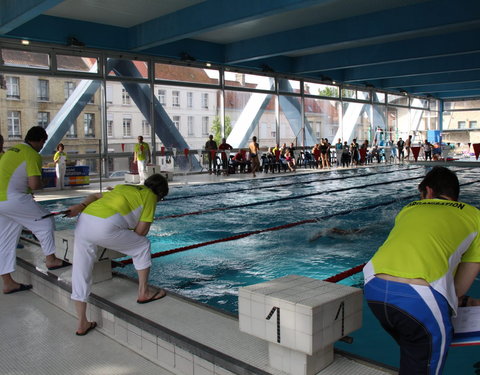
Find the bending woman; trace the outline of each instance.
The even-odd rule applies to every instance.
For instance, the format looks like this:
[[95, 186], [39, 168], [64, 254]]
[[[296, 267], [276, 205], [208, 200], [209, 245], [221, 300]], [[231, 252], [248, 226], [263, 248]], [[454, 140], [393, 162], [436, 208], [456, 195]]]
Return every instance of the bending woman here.
[[157, 202], [168, 194], [168, 184], [166, 179], [159, 174], [154, 174], [146, 180], [144, 185], [118, 185], [110, 192], [92, 194], [86, 198], [84, 202], [70, 207], [70, 217], [75, 216], [81, 212], [75, 231], [71, 298], [74, 300], [78, 318], [77, 335], [84, 335], [97, 326], [95, 322], [89, 322], [86, 315], [87, 299], [91, 291], [92, 279], [92, 272], [98, 246], [118, 251], [132, 257], [134, 266], [137, 271], [139, 283], [137, 303], [147, 303], [163, 298], [167, 293], [163, 290], [153, 290], [147, 286], [151, 263], [150, 242], [146, 237], [154, 217]]

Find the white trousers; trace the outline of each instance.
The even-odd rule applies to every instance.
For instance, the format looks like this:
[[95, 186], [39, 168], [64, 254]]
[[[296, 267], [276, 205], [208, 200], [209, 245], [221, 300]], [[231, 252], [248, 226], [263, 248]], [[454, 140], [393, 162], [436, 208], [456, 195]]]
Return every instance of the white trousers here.
[[57, 163], [56, 166], [57, 187], [57, 188], [64, 189], [65, 181], [65, 177], [66, 165], [62, 163]]
[[147, 166], [146, 160], [141, 160], [143, 161], [137, 160], [137, 166], [139, 175], [140, 183], [141, 184], [143, 184], [145, 180], [146, 164]]
[[16, 247], [23, 227], [25, 227], [35, 235], [41, 244], [42, 250], [45, 256], [55, 253], [54, 228], [54, 221], [52, 217], [36, 221], [34, 219], [39, 219], [44, 215], [50, 212], [37, 203], [30, 194], [23, 194], [14, 197], [7, 201], [0, 201], [0, 275], [8, 274], [15, 270], [16, 258]]
[[115, 216], [105, 219], [86, 214], [80, 214], [76, 228], [74, 238], [74, 249], [72, 279], [72, 292], [71, 299], [79, 301], [86, 302], [91, 291], [93, 266], [97, 256], [97, 246], [100, 248], [106, 248], [118, 251], [132, 257], [133, 263], [136, 270], [142, 270], [151, 267], [150, 241], [145, 236], [141, 236], [131, 230], [124, 228], [118, 226], [119, 219]]

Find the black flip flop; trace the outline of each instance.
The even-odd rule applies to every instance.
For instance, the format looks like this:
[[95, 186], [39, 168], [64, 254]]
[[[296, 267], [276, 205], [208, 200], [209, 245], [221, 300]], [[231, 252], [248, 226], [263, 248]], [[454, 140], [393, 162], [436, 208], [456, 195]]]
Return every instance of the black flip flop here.
[[4, 294], [11, 294], [23, 291], [29, 290], [33, 287], [32, 286], [31, 284], [20, 284], [20, 286], [19, 287], [8, 292], [4, 292]]
[[88, 332], [96, 328], [97, 327], [97, 323], [95, 322], [91, 322], [89, 328], [87, 328], [85, 332], [82, 333], [76, 332], [77, 337], [78, 336], [84, 336], [88, 334]]
[[65, 267], [70, 266], [71, 264], [63, 260], [62, 259], [62, 264], [57, 266], [47, 267], [48, 270], [53, 271], [51, 270], [55, 270]]
[[[137, 303], [140, 304], [144, 304], [155, 301], [159, 300], [165, 297], [167, 294], [165, 290], [161, 289], [162, 290], [157, 291], [151, 298], [143, 301], [137, 300]], [[162, 292], [165, 293], [165, 294], [160, 297], [158, 297]], [[156, 298], [157, 297], [159, 298]]]

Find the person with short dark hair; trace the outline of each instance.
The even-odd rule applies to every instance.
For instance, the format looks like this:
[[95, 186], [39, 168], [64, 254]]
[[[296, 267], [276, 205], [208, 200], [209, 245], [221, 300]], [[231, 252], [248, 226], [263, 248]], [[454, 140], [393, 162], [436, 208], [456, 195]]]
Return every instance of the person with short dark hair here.
[[480, 300], [466, 296], [467, 292], [480, 270], [480, 212], [477, 208], [458, 201], [460, 188], [458, 179], [455, 173], [444, 167], [435, 167], [425, 177], [418, 187], [421, 199], [410, 203], [402, 209], [395, 219], [395, 225], [387, 239], [364, 268], [365, 287], [364, 294], [370, 308], [383, 327], [396, 341], [400, 347], [400, 375], [441, 373], [453, 335], [451, 316], [455, 315], [459, 306], [480, 306]]
[[158, 173], [146, 178], [144, 185], [117, 185], [111, 191], [89, 195], [82, 203], [69, 207], [69, 217], [74, 217], [80, 213], [75, 231], [72, 279], [72, 293], [71, 297], [75, 302], [78, 320], [76, 335], [83, 336], [96, 326], [96, 322], [88, 322], [86, 314], [86, 302], [91, 290], [93, 264], [95, 260], [97, 246], [108, 248], [123, 253], [132, 257], [134, 266], [137, 271], [139, 282], [137, 303], [142, 304], [155, 301], [164, 297], [166, 293], [163, 289], [155, 290], [148, 287], [148, 280], [151, 264], [150, 242], [146, 237], [153, 221], [157, 203], [168, 194], [168, 181]]
[[213, 135], [209, 135], [209, 139], [207, 141], [205, 145], [205, 149], [208, 162], [208, 166], [209, 174], [214, 173], [216, 173], [217, 166], [216, 163], [216, 156], [217, 144], [213, 138]]
[[218, 147], [219, 150], [222, 150], [221, 155], [222, 166], [224, 174], [228, 174], [228, 169], [229, 157], [226, 152], [227, 150], [231, 150], [234, 148], [229, 144], [227, 143], [225, 138], [222, 138], [222, 142]]
[[44, 254], [47, 268], [52, 270], [70, 265], [55, 256], [54, 225], [53, 218], [38, 219], [50, 212], [34, 201], [32, 191], [42, 189], [42, 159], [39, 152], [48, 138], [45, 129], [39, 126], [34, 126], [27, 132], [24, 143], [17, 144], [9, 149], [0, 160], [0, 273], [2, 277], [4, 294], [9, 294], [30, 289], [33, 285], [17, 283], [10, 274], [15, 271], [16, 249], [23, 226], [31, 231], [39, 241]]

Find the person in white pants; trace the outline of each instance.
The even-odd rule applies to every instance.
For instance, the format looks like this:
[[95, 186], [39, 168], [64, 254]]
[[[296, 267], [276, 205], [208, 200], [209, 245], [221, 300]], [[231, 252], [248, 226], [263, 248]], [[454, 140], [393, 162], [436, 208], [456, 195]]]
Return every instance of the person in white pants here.
[[138, 143], [135, 144], [134, 149], [134, 163], [137, 163], [138, 172], [139, 174], [140, 184], [143, 184], [145, 180], [146, 169], [147, 163], [151, 162], [150, 150], [148, 144], [145, 142], [143, 142], [143, 137], [138, 135]]
[[55, 256], [54, 229], [53, 219], [49, 218], [37, 220], [49, 212], [36, 203], [31, 192], [42, 188], [41, 172], [42, 160], [39, 153], [48, 137], [46, 130], [39, 126], [35, 126], [28, 131], [25, 138], [25, 143], [18, 144], [10, 148], [0, 159], [0, 273], [3, 283], [3, 294], [9, 294], [31, 289], [33, 285], [17, 283], [11, 275], [15, 268], [17, 244], [23, 227], [29, 229], [39, 239], [44, 256], [47, 268], [53, 270], [70, 265]]
[[64, 151], [64, 146], [61, 142], [57, 146], [57, 151], [55, 154], [53, 159], [55, 163], [57, 182], [57, 187], [64, 190], [65, 180], [66, 164], [67, 156], [65, 152]]
[[87, 300], [91, 291], [93, 266], [95, 261], [98, 246], [118, 251], [132, 257], [134, 266], [137, 271], [139, 282], [137, 303], [143, 304], [163, 298], [167, 293], [162, 289], [156, 290], [148, 287], [148, 278], [151, 265], [150, 242], [146, 237], [154, 217], [157, 202], [168, 194], [168, 181], [157, 173], [148, 178], [143, 186], [125, 185], [118, 185], [110, 192], [91, 194], [82, 203], [69, 207], [70, 212], [68, 216], [72, 217], [81, 212], [75, 231], [71, 297], [75, 302], [78, 320], [76, 335], [83, 336], [96, 326], [96, 322], [88, 322], [86, 314]]

